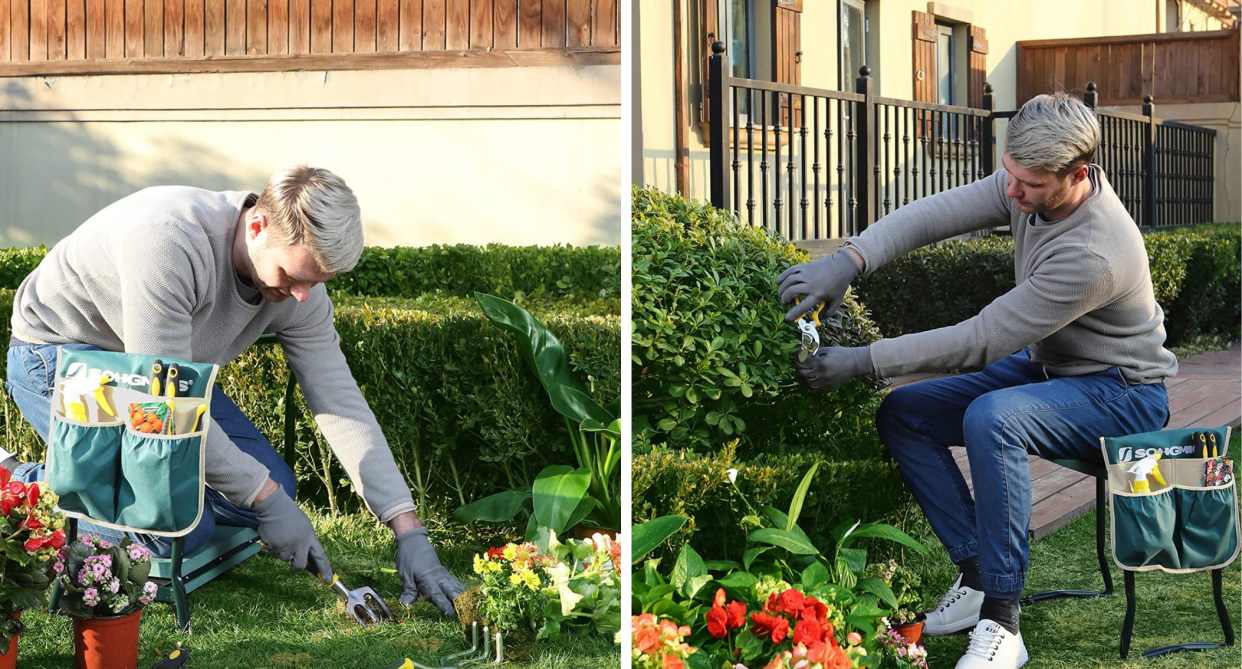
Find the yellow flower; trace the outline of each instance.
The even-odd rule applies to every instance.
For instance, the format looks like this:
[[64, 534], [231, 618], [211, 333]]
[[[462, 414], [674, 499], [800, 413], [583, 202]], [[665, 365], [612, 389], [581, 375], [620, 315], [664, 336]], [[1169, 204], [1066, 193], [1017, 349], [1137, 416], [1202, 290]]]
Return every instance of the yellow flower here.
[[538, 590], [541, 585], [538, 575], [532, 570], [528, 570], [523, 573], [521, 577], [529, 589], [533, 591]]
[[512, 573], [509, 578], [510, 583], [514, 585], [520, 585], [523, 581], [522, 576], [518, 573]]
[[503, 550], [503, 557], [507, 560], [512, 561], [517, 555], [517, 549], [514, 544], [510, 543], [505, 546]]
[[484, 574], [487, 568], [487, 564], [486, 560], [482, 559], [480, 555], [476, 554], [474, 557], [474, 564], [473, 568], [475, 573], [480, 575]]

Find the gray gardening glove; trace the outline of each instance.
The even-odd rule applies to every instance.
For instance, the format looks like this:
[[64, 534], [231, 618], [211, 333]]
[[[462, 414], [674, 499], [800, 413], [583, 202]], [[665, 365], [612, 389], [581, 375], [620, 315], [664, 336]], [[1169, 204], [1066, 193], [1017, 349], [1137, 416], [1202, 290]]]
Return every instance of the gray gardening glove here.
[[467, 590], [458, 579], [442, 566], [435, 550], [429, 542], [427, 528], [419, 527], [396, 536], [397, 549], [396, 564], [399, 576], [403, 586], [400, 601], [403, 605], [411, 605], [421, 596], [430, 599], [435, 606], [448, 617], [457, 617], [453, 601]]
[[290, 563], [294, 571], [309, 571], [330, 583], [334, 573], [323, 548], [316, 535], [310, 520], [282, 488], [273, 493], [266, 499], [253, 507], [256, 512], [259, 524], [258, 533], [267, 550], [281, 560]]
[[821, 317], [830, 316], [839, 309], [850, 283], [861, 271], [858, 263], [844, 248], [833, 254], [786, 269], [778, 278], [780, 300], [784, 304], [791, 304], [797, 296], [804, 299], [787, 311], [785, 320], [792, 323], [805, 313], [813, 311], [820, 302], [826, 303]]
[[822, 392], [834, 390], [861, 375], [874, 373], [872, 359], [869, 347], [821, 347], [815, 354], [808, 356], [805, 361], [800, 362], [795, 358], [794, 365], [810, 389], [816, 392]]

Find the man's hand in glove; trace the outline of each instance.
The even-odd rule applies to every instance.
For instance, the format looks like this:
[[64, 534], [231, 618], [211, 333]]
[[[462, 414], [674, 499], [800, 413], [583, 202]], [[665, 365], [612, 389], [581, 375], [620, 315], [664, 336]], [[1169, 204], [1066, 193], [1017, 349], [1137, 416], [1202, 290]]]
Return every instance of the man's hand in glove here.
[[467, 590], [441, 563], [428, 538], [427, 529], [421, 526], [396, 535], [397, 550], [396, 565], [402, 585], [401, 604], [412, 605], [420, 596], [428, 598], [445, 616], [456, 617], [453, 601]]
[[869, 347], [821, 347], [815, 354], [808, 356], [805, 361], [794, 360], [795, 367], [806, 383], [813, 391], [822, 392], [834, 390], [861, 375], [874, 373], [871, 355]]
[[825, 302], [825, 309], [821, 315], [826, 317], [835, 313], [840, 307], [851, 281], [861, 272], [862, 259], [849, 249], [842, 249], [835, 254], [790, 267], [778, 277], [780, 301], [784, 304], [789, 304], [799, 297], [804, 298], [787, 312], [785, 320], [792, 323], [802, 315], [813, 310], [821, 302]]
[[318, 539], [310, 520], [283, 489], [278, 489], [254, 507], [259, 522], [258, 533], [267, 550], [281, 560], [290, 563], [294, 571], [310, 571], [330, 583], [333, 572], [325, 551]]

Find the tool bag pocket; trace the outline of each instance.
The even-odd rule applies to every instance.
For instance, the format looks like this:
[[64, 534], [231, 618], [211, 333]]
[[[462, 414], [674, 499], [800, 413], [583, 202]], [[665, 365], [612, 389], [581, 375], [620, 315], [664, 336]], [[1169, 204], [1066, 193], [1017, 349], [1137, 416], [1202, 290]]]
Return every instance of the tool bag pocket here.
[[115, 519], [117, 524], [144, 529], [153, 533], [180, 533], [197, 525], [203, 504], [203, 491], [201, 487], [202, 435], [157, 435], [140, 433], [131, 426], [126, 426], [123, 433], [120, 458], [121, 472]]
[[1134, 569], [1155, 565], [1171, 569], [1181, 569], [1181, 560], [1176, 538], [1178, 514], [1174, 490], [1167, 487], [1160, 491], [1147, 494], [1114, 494], [1112, 500], [1112, 526], [1114, 557], [1120, 566]]
[[1225, 486], [1205, 486], [1205, 466], [1208, 460], [1200, 458], [1177, 459], [1177, 485], [1174, 491], [1178, 507], [1179, 545], [1183, 569], [1209, 568], [1229, 562], [1238, 550], [1236, 479]]
[[109, 424], [86, 424], [73, 421], [54, 411], [52, 427], [46, 459], [46, 474], [49, 487], [59, 494], [59, 506], [62, 510], [95, 518], [112, 518], [116, 511], [117, 491], [121, 473], [121, 459], [122, 437], [125, 427], [121, 421]]

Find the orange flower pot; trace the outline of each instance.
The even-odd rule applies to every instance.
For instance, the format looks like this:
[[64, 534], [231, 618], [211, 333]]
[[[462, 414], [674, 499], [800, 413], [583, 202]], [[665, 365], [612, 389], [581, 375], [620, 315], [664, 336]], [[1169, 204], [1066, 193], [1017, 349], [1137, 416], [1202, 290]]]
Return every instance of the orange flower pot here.
[[142, 608], [126, 616], [73, 620], [76, 669], [138, 669], [138, 646]]
[[[5, 653], [0, 656], [0, 669], [15, 669], [17, 664], [17, 659], [19, 635], [15, 635], [11, 639]], [[23, 611], [18, 611], [11, 616], [16, 620], [19, 620]]]
[[920, 615], [918, 621], [903, 625], [893, 625], [892, 629], [902, 636], [908, 643], [920, 643], [921, 636], [925, 620]]

